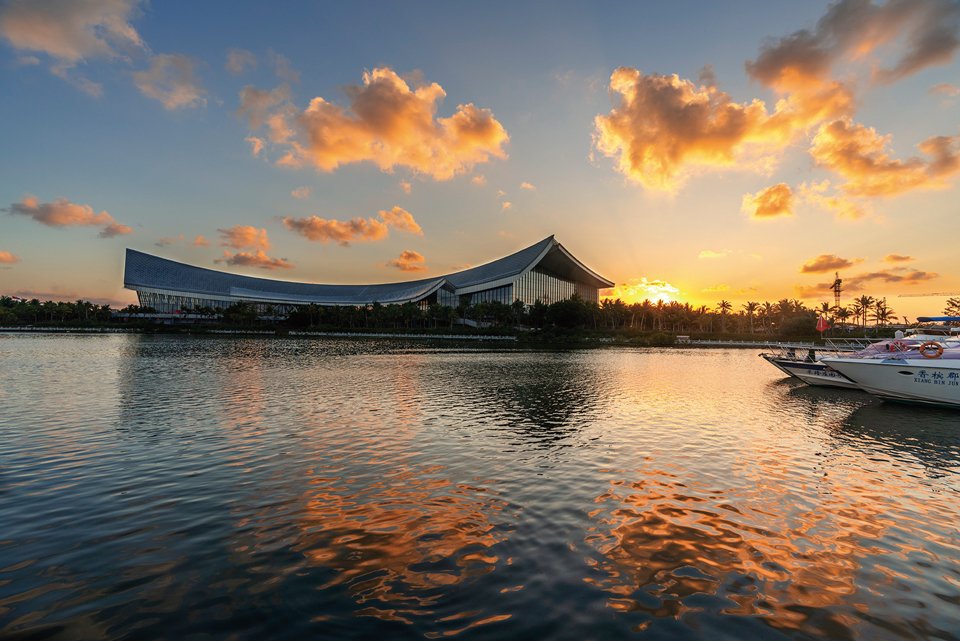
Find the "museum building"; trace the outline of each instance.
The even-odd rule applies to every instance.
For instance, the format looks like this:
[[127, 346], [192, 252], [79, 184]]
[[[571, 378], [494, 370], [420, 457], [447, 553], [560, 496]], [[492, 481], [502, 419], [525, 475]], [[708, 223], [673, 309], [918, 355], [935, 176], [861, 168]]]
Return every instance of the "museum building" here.
[[548, 304], [577, 295], [584, 300], [598, 302], [600, 289], [612, 287], [614, 283], [590, 270], [551, 235], [542, 241], [495, 261], [447, 275], [412, 281], [370, 285], [318, 284], [284, 281], [238, 275], [182, 263], [127, 248], [125, 258], [124, 287], [136, 291], [141, 306], [154, 308], [158, 313], [175, 313], [182, 309], [201, 307], [221, 309], [238, 302], [254, 304], [260, 312], [286, 313], [298, 306], [314, 304], [324, 306], [361, 306], [412, 303], [427, 305], [435, 303], [452, 307], [494, 301], [510, 305], [517, 299], [530, 306], [537, 301]]

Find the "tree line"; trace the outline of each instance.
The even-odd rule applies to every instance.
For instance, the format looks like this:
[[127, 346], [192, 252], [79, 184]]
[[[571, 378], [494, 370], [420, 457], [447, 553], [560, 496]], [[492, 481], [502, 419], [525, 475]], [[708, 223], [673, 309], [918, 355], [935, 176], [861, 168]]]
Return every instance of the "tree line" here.
[[[220, 310], [208, 307], [183, 308], [181, 312], [196, 315], [222, 325], [241, 326], [269, 323], [295, 328], [360, 329], [403, 329], [452, 328], [466, 324], [474, 327], [628, 331], [682, 334], [718, 334], [810, 335], [814, 333], [817, 317], [822, 315], [832, 322], [863, 327], [882, 327], [898, 320], [886, 300], [863, 295], [847, 306], [835, 307], [826, 302], [809, 309], [801, 300], [785, 298], [775, 302], [748, 301], [737, 308], [730, 301], [722, 300], [713, 307], [686, 303], [644, 300], [636, 303], [627, 303], [619, 299], [604, 299], [599, 304], [576, 297], [548, 304], [538, 301], [534, 304], [487, 302], [453, 308], [435, 304], [424, 306], [416, 304], [327, 307], [313, 304], [299, 307], [288, 314], [281, 315], [269, 307], [262, 315], [252, 304], [240, 302]], [[39, 301], [0, 297], [0, 325], [105, 324], [114, 320], [112, 307], [79, 300], [72, 302]], [[960, 297], [947, 300], [946, 314], [960, 315]], [[134, 314], [155, 312], [150, 308], [131, 305], [117, 311]]]
[[8, 326], [50, 324], [99, 324], [111, 322], [113, 311], [109, 305], [100, 305], [82, 300], [73, 302], [29, 300], [19, 299], [3, 295], [0, 299], [0, 325]]

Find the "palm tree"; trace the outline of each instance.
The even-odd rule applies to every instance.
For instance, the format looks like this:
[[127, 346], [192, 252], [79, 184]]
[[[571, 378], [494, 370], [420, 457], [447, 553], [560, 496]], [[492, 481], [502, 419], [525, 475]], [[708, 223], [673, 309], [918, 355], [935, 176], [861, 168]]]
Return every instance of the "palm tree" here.
[[858, 301], [860, 300], [855, 300], [851, 306], [850, 311], [855, 320], [855, 322], [859, 324], [860, 319], [863, 312], [863, 305]]
[[863, 295], [856, 299], [855, 298], [855, 303], [859, 303], [861, 308], [860, 313], [862, 317], [862, 324], [865, 329], [866, 327], [868, 313], [876, 300], [872, 297], [867, 295]]
[[875, 320], [876, 324], [882, 326], [886, 324], [891, 318], [895, 318], [894, 314], [894, 310], [888, 307], [885, 298], [875, 302], [872, 315]]
[[944, 314], [950, 316], [960, 316], [960, 298], [949, 298], [946, 302], [945, 307], [943, 311]]
[[770, 303], [769, 301], [765, 301], [762, 305], [763, 314], [764, 322], [764, 329], [767, 330], [769, 329], [769, 322], [773, 315], [774, 309], [774, 304]]
[[749, 320], [750, 333], [753, 334], [754, 332], [754, 314], [757, 310], [759, 306], [759, 303], [753, 301], [749, 301], [742, 306], [744, 311], [747, 313]]
[[852, 314], [848, 308], [844, 307], [839, 307], [835, 313], [837, 318], [840, 322], [845, 323], [847, 319], [849, 319]]
[[717, 309], [720, 313], [721, 317], [721, 332], [726, 332], [726, 318], [727, 314], [731, 311], [732, 305], [729, 301], [725, 300], [721, 300], [717, 305]]

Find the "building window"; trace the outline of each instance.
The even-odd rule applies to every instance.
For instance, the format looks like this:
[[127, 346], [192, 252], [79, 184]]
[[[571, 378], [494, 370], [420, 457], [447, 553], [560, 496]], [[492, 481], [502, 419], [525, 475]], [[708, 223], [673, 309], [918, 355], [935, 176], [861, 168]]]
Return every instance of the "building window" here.
[[535, 268], [519, 277], [515, 282], [516, 298], [528, 305], [532, 305], [538, 300], [545, 305], [571, 298], [576, 292], [584, 301], [599, 302], [598, 289], [583, 283], [579, 283], [568, 280], [540, 269]]

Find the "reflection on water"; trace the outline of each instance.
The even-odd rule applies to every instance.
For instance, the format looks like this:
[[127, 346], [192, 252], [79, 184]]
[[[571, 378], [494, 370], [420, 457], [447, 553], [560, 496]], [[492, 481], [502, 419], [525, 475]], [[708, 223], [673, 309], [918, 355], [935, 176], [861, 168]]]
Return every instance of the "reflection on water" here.
[[833, 433], [836, 438], [847, 443], [850, 447], [871, 448], [895, 458], [914, 459], [922, 464], [925, 472], [932, 477], [950, 477], [960, 472], [960, 416], [954, 411], [930, 407], [920, 408], [899, 404], [874, 402], [863, 405], [849, 414]]
[[131, 337], [0, 336], [0, 637], [49, 638], [343, 638], [610, 639], [638, 635], [675, 639], [952, 639], [960, 628], [960, 419], [956, 413], [884, 404], [856, 392], [811, 388], [786, 380], [750, 351], [608, 350], [556, 353], [450, 348], [391, 342]]
[[724, 616], [747, 616], [777, 629], [800, 632], [832, 639], [853, 638], [859, 614], [854, 606], [862, 557], [882, 551], [873, 544], [892, 524], [875, 503], [850, 497], [820, 503], [815, 510], [795, 510], [763, 497], [770, 487], [761, 487], [759, 493], [715, 489], [662, 472], [652, 472], [650, 478], [624, 486], [617, 484], [597, 499], [596, 526], [586, 540], [602, 553], [595, 565], [603, 575], [596, 584], [611, 593], [610, 606], [620, 610], [645, 612], [652, 619], [667, 617], [679, 619], [691, 613], [713, 610]]
[[[502, 560], [492, 548], [506, 536], [492, 523], [506, 504], [480, 487], [452, 483], [442, 476], [442, 468], [435, 468], [391, 470], [379, 481], [359, 490], [350, 489], [350, 481], [342, 478], [313, 479], [307, 515], [301, 521], [304, 532], [294, 549], [302, 551], [310, 561], [330, 569], [333, 575], [321, 588], [344, 586], [357, 603], [366, 606], [359, 613], [412, 624], [411, 615], [429, 614], [451, 586], [494, 571]], [[510, 616], [485, 617], [500, 620]]]

